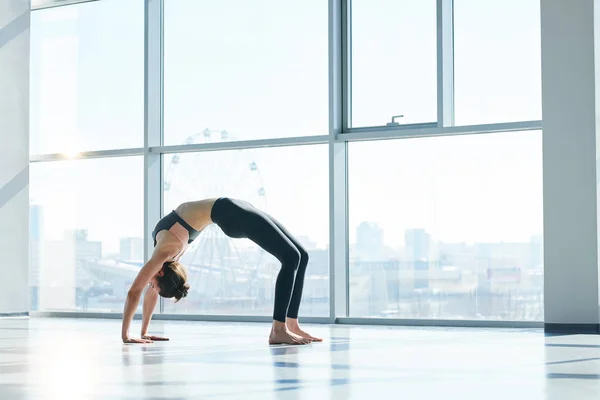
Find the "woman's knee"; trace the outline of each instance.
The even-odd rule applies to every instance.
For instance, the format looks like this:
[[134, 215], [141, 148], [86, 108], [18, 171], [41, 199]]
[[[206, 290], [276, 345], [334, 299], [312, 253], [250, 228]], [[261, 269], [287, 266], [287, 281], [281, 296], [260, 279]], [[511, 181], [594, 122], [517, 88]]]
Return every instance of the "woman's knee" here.
[[302, 268], [306, 268], [307, 265], [309, 260], [309, 255], [307, 251], [302, 246], [298, 246], [298, 251], [300, 256], [299, 265]]
[[295, 271], [301, 263], [302, 257], [301, 252], [294, 246], [288, 246], [281, 256], [281, 261], [284, 268], [293, 268]]

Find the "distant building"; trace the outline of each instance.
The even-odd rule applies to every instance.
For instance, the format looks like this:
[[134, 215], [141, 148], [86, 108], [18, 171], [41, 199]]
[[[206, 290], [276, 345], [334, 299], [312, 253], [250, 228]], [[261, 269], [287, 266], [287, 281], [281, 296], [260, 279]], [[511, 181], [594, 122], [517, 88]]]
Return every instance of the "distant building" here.
[[356, 234], [355, 257], [364, 260], [378, 260], [383, 256], [384, 250], [383, 230], [375, 222], [361, 222], [356, 229]]
[[298, 236], [297, 239], [300, 243], [307, 251], [316, 250], [317, 248], [317, 243], [311, 240], [309, 237], [305, 236]]
[[98, 260], [102, 258], [102, 242], [96, 241], [88, 241], [88, 230], [79, 229], [77, 230], [73, 230], [65, 231], [63, 235], [63, 243], [74, 244], [75, 250], [75, 259], [80, 260]]
[[29, 243], [29, 268], [30, 290], [30, 308], [34, 311], [39, 309], [39, 295], [40, 269], [40, 261], [41, 245], [43, 238], [43, 207], [40, 205], [30, 204], [29, 215], [29, 232], [30, 236]]
[[42, 240], [43, 213], [43, 207], [39, 205], [31, 204], [29, 211], [29, 225], [30, 241], [38, 241], [38, 242]]
[[128, 261], [143, 260], [143, 239], [134, 237], [127, 237], [125, 238], [121, 238], [120, 243], [120, 259], [124, 261]]
[[407, 229], [405, 232], [405, 256], [408, 263], [412, 265], [414, 273], [414, 289], [425, 289], [429, 288], [429, 272], [431, 260], [431, 235], [424, 230], [426, 229]]
[[406, 259], [409, 261], [417, 261], [430, 260], [431, 235], [424, 230], [426, 229], [407, 229], [405, 232], [405, 241]]

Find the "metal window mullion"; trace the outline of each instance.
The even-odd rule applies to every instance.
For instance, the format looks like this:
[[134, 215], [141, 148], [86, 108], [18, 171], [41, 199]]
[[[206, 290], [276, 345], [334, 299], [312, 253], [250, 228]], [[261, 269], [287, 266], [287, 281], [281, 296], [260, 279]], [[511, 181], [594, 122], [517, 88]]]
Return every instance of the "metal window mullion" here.
[[544, 327], [543, 321], [526, 321], [504, 320], [488, 320], [484, 319], [478, 320], [464, 320], [456, 319], [452, 320], [436, 319], [415, 319], [387, 318], [352, 317], [348, 318], [338, 318], [335, 324], [346, 325], [390, 326], [411, 326], [434, 327], [464, 327], [483, 328], [506, 329], [539, 329]]
[[150, 148], [150, 152], [154, 153], [167, 154], [206, 151], [215, 151], [232, 150], [249, 149], [273, 147], [277, 147], [296, 146], [318, 144], [326, 144], [329, 140], [329, 135], [314, 135], [316, 136], [293, 137], [285, 137], [266, 139], [258, 139], [234, 141], [228, 141], [209, 143], [197, 143], [178, 145], [159, 146]]
[[454, 30], [453, 26], [454, 20], [454, 0], [437, 0], [437, 77], [438, 127], [445, 127], [454, 126], [455, 122], [454, 79]]
[[348, 105], [348, 90], [345, 58], [344, 43], [347, 30], [347, 14], [349, 0], [329, 0], [329, 7], [329, 143], [329, 190], [330, 268], [330, 318], [334, 321], [337, 316], [348, 316], [348, 272], [347, 207], [347, 178], [346, 174], [347, 158], [347, 143], [338, 140], [338, 135], [343, 132], [349, 120], [347, 111]]
[[[377, 318], [363, 318], [339, 317], [334, 319], [322, 317], [303, 317], [302, 322], [312, 324], [329, 324], [371, 326], [410, 326], [433, 327], [463, 327], [505, 329], [540, 329], [544, 327], [544, 321], [487, 320], [459, 320], [425, 319]], [[217, 315], [187, 314], [164, 314], [157, 315], [152, 319], [167, 321], [196, 321], [250, 323], [269, 323], [273, 319], [268, 316], [236, 315], [221, 314]], [[0, 314], [0, 317], [11, 317], [28, 316], [32, 318], [74, 318], [121, 319], [123, 314], [116, 312], [101, 312], [45, 311], [31, 311], [27, 313], [18, 313]], [[140, 320], [141, 316], [137, 314], [133, 319]]]
[[370, 140], [398, 139], [421, 138], [449, 136], [503, 133], [518, 132], [536, 130], [542, 130], [542, 120], [535, 121], [526, 121], [503, 123], [475, 125], [456, 126], [446, 127], [431, 127], [410, 129], [406, 130], [388, 129], [382, 129], [352, 132], [340, 135], [337, 140], [346, 142]]
[[56, 153], [34, 154], [30, 155], [30, 162], [64, 161], [90, 159], [116, 157], [139, 156], [144, 154], [144, 148], [129, 148], [125, 149], [103, 150], [91, 151], [87, 151], [72, 155], [64, 153]]
[[[145, 34], [144, 49], [145, 53], [144, 72], [144, 201], [144, 260], [148, 261], [153, 251], [153, 242], [150, 234], [153, 226], [161, 216], [162, 196], [161, 183], [162, 175], [160, 154], [151, 152], [151, 148], [162, 145], [163, 117], [163, 81], [162, 77], [163, 49], [162, 36], [163, 16], [163, 0], [145, 0]], [[158, 307], [162, 314], [163, 306], [162, 297]]]
[[335, 44], [340, 58], [339, 63], [336, 67], [341, 76], [341, 116], [342, 120], [341, 125], [341, 132], [346, 132], [350, 130], [352, 126], [352, 36], [351, 32], [352, 16], [352, 0], [341, 0], [338, 11], [340, 14], [338, 23], [340, 28], [336, 28], [340, 35], [338, 40]]
[[417, 129], [430, 128], [438, 128], [439, 126], [437, 122], [429, 122], [427, 123], [421, 123], [405, 124], [397, 126], [375, 126], [355, 128], [351, 128], [344, 132], [344, 134], [347, 134], [363, 132], [368, 132], [376, 134], [378, 132], [384, 131], [389, 132], [397, 132], [400, 136], [403, 132]]

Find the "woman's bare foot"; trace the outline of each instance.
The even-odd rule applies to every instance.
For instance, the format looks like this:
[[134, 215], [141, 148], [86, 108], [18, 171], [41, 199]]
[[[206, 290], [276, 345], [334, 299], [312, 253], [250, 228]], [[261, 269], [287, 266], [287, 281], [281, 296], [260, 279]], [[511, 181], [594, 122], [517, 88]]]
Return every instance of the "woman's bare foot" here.
[[285, 324], [278, 321], [274, 321], [272, 329], [269, 338], [269, 345], [278, 344], [284, 344], [301, 345], [311, 343], [312, 340], [308, 338], [302, 337], [288, 330]]
[[299, 336], [303, 338], [311, 340], [311, 341], [322, 342], [323, 340], [322, 338], [318, 338], [313, 336], [302, 330], [299, 326], [298, 319], [287, 318], [286, 323], [287, 328], [290, 332]]

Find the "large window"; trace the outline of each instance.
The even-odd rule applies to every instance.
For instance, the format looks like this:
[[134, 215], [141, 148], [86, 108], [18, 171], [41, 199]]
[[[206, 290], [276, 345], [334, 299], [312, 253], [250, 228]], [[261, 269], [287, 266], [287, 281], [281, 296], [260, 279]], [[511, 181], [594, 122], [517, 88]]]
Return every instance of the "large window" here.
[[516, 0], [494, 1], [470, 0], [454, 0], [455, 100], [456, 124], [460, 125], [537, 120], [541, 119], [541, 55], [540, 0]]
[[352, 32], [351, 36], [352, 50], [352, 89], [351, 110], [353, 127], [381, 126], [391, 122], [394, 116], [404, 115], [396, 120], [399, 124], [431, 122], [437, 122], [437, 81], [436, 0], [352, 0]]
[[127, 292], [143, 262], [143, 157], [108, 158], [107, 159], [33, 163], [30, 172], [30, 277], [32, 310], [52, 310], [122, 312]]
[[[310, 259], [306, 274], [303, 299], [300, 312], [302, 316], [329, 316], [329, 242], [327, 145], [307, 146], [178, 154], [164, 156], [164, 212], [168, 213], [182, 202], [204, 198], [226, 196], [245, 200], [271, 215], [283, 224], [308, 251]], [[165, 312], [178, 313], [272, 315], [275, 278], [281, 267], [276, 259], [247, 239], [230, 239], [214, 224], [203, 231], [182, 258], [182, 263], [189, 267], [191, 290], [189, 296], [177, 304], [165, 299]]]
[[183, 144], [189, 136], [207, 130], [224, 131], [205, 140], [217, 141], [233, 139], [242, 140], [328, 134], [328, 2], [320, 0], [229, 0], [209, 1], [187, 0], [165, 0], [164, 83], [165, 144]]
[[517, 133], [357, 143], [349, 144], [350, 316], [447, 319], [543, 320], [542, 201], [541, 132], [521, 132]]
[[[31, 309], [121, 312], [131, 282], [144, 263], [144, 244], [152, 232], [144, 232], [144, 206], [160, 200], [165, 214], [184, 202], [222, 195], [246, 200], [280, 220], [308, 250], [310, 256], [300, 316], [331, 317], [330, 310], [349, 300], [350, 317], [539, 321], [543, 319], [542, 198], [541, 132], [536, 131], [496, 133], [497, 126], [482, 126], [477, 135], [464, 135], [456, 126], [451, 129], [456, 136], [409, 139], [389, 138], [391, 125], [402, 136], [410, 136], [411, 128], [438, 125], [438, 105], [454, 112], [455, 126], [541, 120], [540, 4], [534, 0], [453, 0], [454, 10], [439, 9], [437, 0], [357, 0], [338, 2], [319, 0], [163, 0], [105, 0], [66, 5], [60, 0], [36, 1], [34, 6], [55, 5], [31, 14], [30, 151], [35, 162], [31, 167]], [[178, 304], [167, 298], [161, 305], [164, 313], [271, 316], [279, 262], [248, 239], [232, 239], [213, 224], [200, 234], [181, 260], [190, 270], [191, 294]], [[342, 227], [349, 226], [349, 247], [335, 248], [335, 254], [349, 254], [349, 280], [335, 287], [349, 287], [349, 298], [330, 295], [330, 190], [335, 187], [335, 244], [346, 239]], [[329, 124], [334, 110], [350, 130], [334, 136]], [[143, 77], [156, 75], [163, 90], [147, 92]], [[348, 175], [338, 174], [339, 162], [348, 160]], [[145, 116], [144, 105], [163, 109]], [[163, 133], [160, 143], [144, 134]], [[151, 166], [160, 154], [161, 173]], [[340, 218], [348, 200], [348, 222]], [[332, 267], [347, 268], [338, 258]]]
[[31, 127], [30, 150], [32, 154], [51, 153], [74, 153], [82, 151], [143, 147], [144, 65], [144, 0], [104, 0], [102, 1], [47, 9], [33, 12], [31, 16]]

